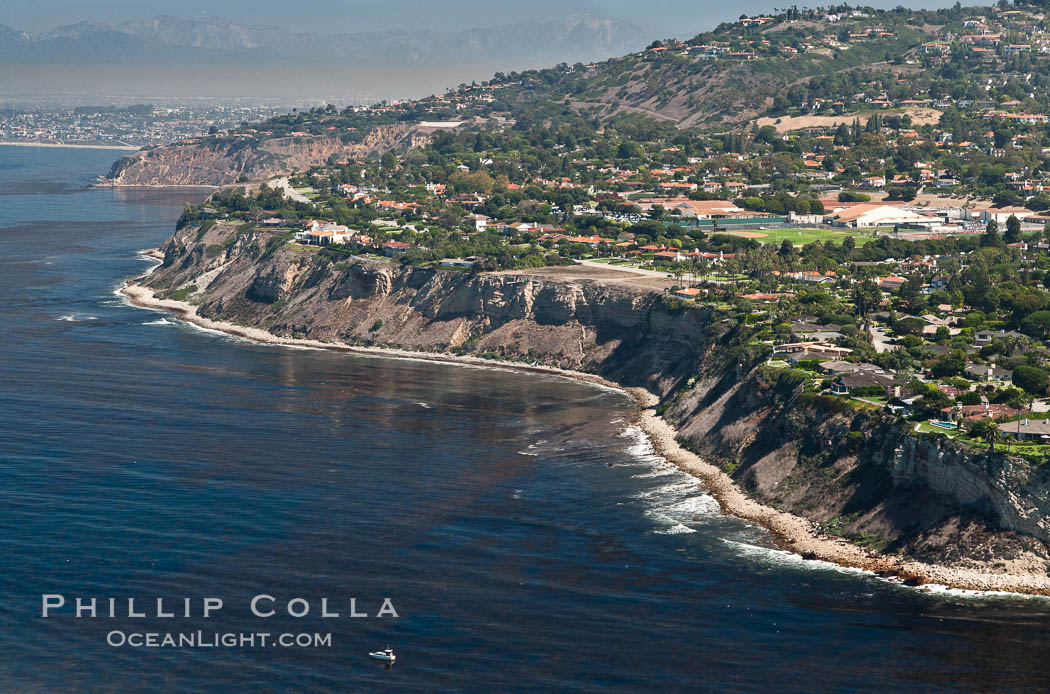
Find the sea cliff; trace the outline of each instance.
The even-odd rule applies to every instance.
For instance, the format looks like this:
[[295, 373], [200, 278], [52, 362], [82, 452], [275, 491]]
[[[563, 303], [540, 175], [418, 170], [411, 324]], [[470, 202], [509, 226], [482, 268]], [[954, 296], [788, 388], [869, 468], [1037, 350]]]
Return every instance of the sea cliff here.
[[1050, 593], [1047, 574], [1050, 540], [1050, 474], [1022, 460], [967, 448], [944, 437], [916, 434], [907, 422], [873, 407], [807, 391], [791, 371], [767, 367], [768, 347], [749, 341], [747, 331], [713, 307], [684, 304], [652, 289], [548, 273], [481, 273], [403, 266], [391, 261], [346, 256], [283, 243], [284, 237], [231, 223], [182, 228], [161, 247], [162, 264], [129, 291], [135, 301], [180, 312], [211, 327], [239, 326], [247, 336], [320, 345], [403, 350], [418, 355], [495, 359], [532, 368], [546, 367], [587, 374], [635, 391], [652, 410], [644, 414], [659, 449], [707, 482], [727, 510], [772, 528], [784, 547], [810, 558], [821, 558], [902, 577], [914, 584], [929, 580], [961, 587]]
[[220, 186], [249, 181], [262, 181], [323, 164], [333, 157], [340, 159], [363, 157], [401, 147], [418, 147], [429, 141], [426, 132], [409, 125], [377, 126], [359, 142], [345, 142], [337, 137], [304, 135], [300, 137], [273, 138], [259, 142], [248, 139], [224, 139], [180, 142], [163, 146], [143, 149], [123, 157], [114, 163], [102, 183], [113, 186]]

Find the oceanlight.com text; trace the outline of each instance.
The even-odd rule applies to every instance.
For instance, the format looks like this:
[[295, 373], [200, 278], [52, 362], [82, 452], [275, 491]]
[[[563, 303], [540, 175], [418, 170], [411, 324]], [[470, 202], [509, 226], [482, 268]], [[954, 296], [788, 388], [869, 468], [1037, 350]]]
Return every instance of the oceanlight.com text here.
[[267, 632], [206, 632], [202, 631], [182, 632], [127, 632], [115, 630], [107, 633], [106, 640], [108, 645], [116, 648], [268, 648], [272, 647], [289, 648], [330, 648], [332, 644], [331, 633], [286, 633], [274, 634]]

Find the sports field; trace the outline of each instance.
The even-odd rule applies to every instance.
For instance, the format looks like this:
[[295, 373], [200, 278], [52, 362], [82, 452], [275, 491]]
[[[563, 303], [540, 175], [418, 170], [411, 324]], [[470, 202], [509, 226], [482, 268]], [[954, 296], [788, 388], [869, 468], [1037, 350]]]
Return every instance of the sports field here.
[[863, 245], [875, 239], [874, 230], [824, 229], [779, 229], [777, 230], [742, 231], [717, 232], [741, 237], [755, 239], [763, 243], [781, 244], [785, 238], [790, 240], [794, 245], [799, 246], [814, 242], [823, 242], [830, 240], [839, 244], [848, 236], [853, 236], [857, 245]]

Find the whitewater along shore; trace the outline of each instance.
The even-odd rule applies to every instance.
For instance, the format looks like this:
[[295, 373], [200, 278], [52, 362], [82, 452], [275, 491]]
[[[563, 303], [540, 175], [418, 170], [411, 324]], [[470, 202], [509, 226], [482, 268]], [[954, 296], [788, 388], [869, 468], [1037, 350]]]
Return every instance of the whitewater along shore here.
[[[126, 282], [119, 292], [135, 306], [167, 312], [184, 321], [199, 327], [266, 344], [294, 346], [387, 357], [461, 364], [487, 368], [506, 368], [560, 376], [625, 392], [638, 402], [636, 423], [648, 437], [655, 451], [684, 471], [698, 478], [719, 503], [724, 513], [750, 521], [769, 530], [780, 547], [810, 560], [826, 561], [840, 566], [864, 570], [912, 586], [936, 585], [958, 590], [1002, 592], [1050, 596], [1050, 577], [1022, 561], [1001, 561], [971, 568], [953, 567], [907, 560], [870, 551], [827, 534], [809, 520], [762, 504], [752, 499], [725, 473], [679, 445], [677, 430], [656, 413], [657, 397], [645, 389], [625, 387], [594, 374], [540, 365], [449, 354], [353, 345], [309, 339], [281, 337], [264, 330], [211, 319], [198, 315], [196, 306], [187, 302], [158, 298], [153, 290], [138, 284], [149, 274]], [[160, 260], [162, 253], [154, 249], [143, 254]]]

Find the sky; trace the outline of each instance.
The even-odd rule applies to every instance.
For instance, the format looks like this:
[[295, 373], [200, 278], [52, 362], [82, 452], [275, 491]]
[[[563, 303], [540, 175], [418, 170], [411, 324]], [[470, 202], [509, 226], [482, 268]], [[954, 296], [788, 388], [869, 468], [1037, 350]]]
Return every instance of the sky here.
[[[311, 0], [305, 3], [291, 3], [285, 0], [91, 0], [0, 0], [0, 23], [16, 29], [37, 33], [62, 25], [87, 20], [108, 24], [166, 14], [179, 17], [222, 16], [247, 24], [278, 25], [294, 30], [345, 33], [394, 29], [447, 29], [486, 26], [586, 12], [628, 21], [661, 33], [666, 37], [688, 38], [723, 21], [735, 19], [742, 13], [757, 14], [795, 3], [764, 0], [739, 0], [730, 3], [705, 0], [530, 0], [524, 2], [477, 0]], [[913, 0], [909, 1], [857, 0], [856, 4], [883, 7], [905, 6], [932, 8], [953, 5], [955, 0]], [[811, 5], [833, 4], [825, 0]]]

